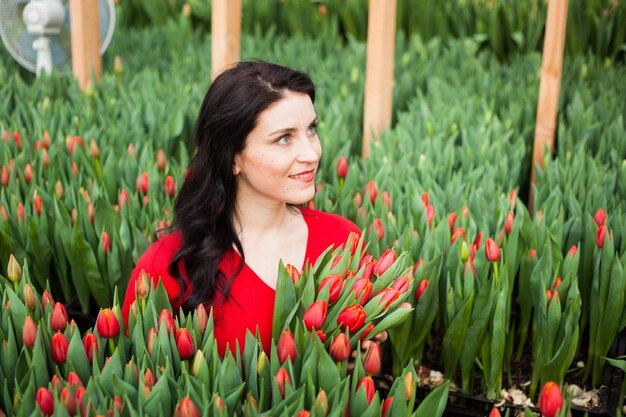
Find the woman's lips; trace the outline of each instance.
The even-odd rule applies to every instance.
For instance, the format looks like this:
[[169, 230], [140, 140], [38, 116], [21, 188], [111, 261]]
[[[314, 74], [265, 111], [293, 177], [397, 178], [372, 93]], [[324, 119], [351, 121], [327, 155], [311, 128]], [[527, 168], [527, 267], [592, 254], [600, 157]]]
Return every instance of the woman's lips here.
[[292, 179], [299, 181], [306, 182], [310, 182], [314, 180], [315, 176], [315, 170], [313, 169], [314, 170], [309, 170], [293, 175], [288, 176]]

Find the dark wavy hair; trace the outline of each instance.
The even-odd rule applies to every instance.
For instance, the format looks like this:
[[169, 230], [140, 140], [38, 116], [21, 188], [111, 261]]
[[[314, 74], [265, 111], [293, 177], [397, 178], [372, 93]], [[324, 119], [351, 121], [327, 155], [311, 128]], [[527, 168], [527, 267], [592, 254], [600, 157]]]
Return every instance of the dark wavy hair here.
[[[315, 86], [307, 74], [280, 65], [259, 61], [244, 61], [221, 73], [212, 83], [203, 101], [195, 127], [196, 152], [189, 165], [186, 177], [175, 202], [172, 229], [180, 231], [182, 238], [182, 244], [169, 265], [169, 272], [179, 282], [181, 290], [177, 298], [185, 312], [191, 311], [201, 304], [206, 304], [214, 300], [218, 290], [225, 298], [233, 281], [243, 266], [243, 262], [231, 276], [227, 277], [217, 268], [220, 260], [234, 245], [245, 260], [243, 249], [233, 225], [237, 188], [237, 184], [233, 169], [235, 155], [244, 149], [248, 134], [254, 129], [260, 114], [270, 106], [283, 98], [286, 92], [306, 93], [315, 103]], [[181, 261], [192, 289], [191, 294], [187, 299], [180, 299], [189, 289], [181, 273]]]

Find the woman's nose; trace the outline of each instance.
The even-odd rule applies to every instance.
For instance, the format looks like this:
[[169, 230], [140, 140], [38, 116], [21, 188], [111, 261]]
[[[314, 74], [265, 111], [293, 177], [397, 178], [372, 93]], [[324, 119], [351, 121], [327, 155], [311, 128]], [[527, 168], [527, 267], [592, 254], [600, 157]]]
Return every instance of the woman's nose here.
[[319, 140], [316, 135], [314, 139], [306, 137], [302, 138], [299, 142], [298, 155], [297, 157], [299, 161], [304, 162], [316, 162], [320, 159], [321, 153], [321, 146]]

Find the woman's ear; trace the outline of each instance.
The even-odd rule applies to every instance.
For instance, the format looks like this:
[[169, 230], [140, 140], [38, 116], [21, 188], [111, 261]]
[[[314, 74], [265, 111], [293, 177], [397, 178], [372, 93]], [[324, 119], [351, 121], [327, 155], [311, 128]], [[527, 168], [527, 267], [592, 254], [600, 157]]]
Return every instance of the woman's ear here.
[[239, 174], [241, 170], [240, 167], [240, 155], [238, 154], [236, 154], [233, 163], [233, 175], [235, 176]]

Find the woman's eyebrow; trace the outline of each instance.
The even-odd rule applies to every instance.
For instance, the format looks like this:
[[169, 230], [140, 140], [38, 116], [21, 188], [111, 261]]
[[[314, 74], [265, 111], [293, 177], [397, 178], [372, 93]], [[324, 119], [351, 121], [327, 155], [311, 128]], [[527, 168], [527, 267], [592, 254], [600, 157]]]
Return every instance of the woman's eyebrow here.
[[[280, 133], [290, 133], [295, 131], [298, 129], [291, 127], [287, 128], [282, 128], [272, 132], [267, 135], [269, 136], [273, 136]], [[315, 117], [311, 122], [309, 125], [309, 126], [318, 122], [318, 118], [316, 115]]]

